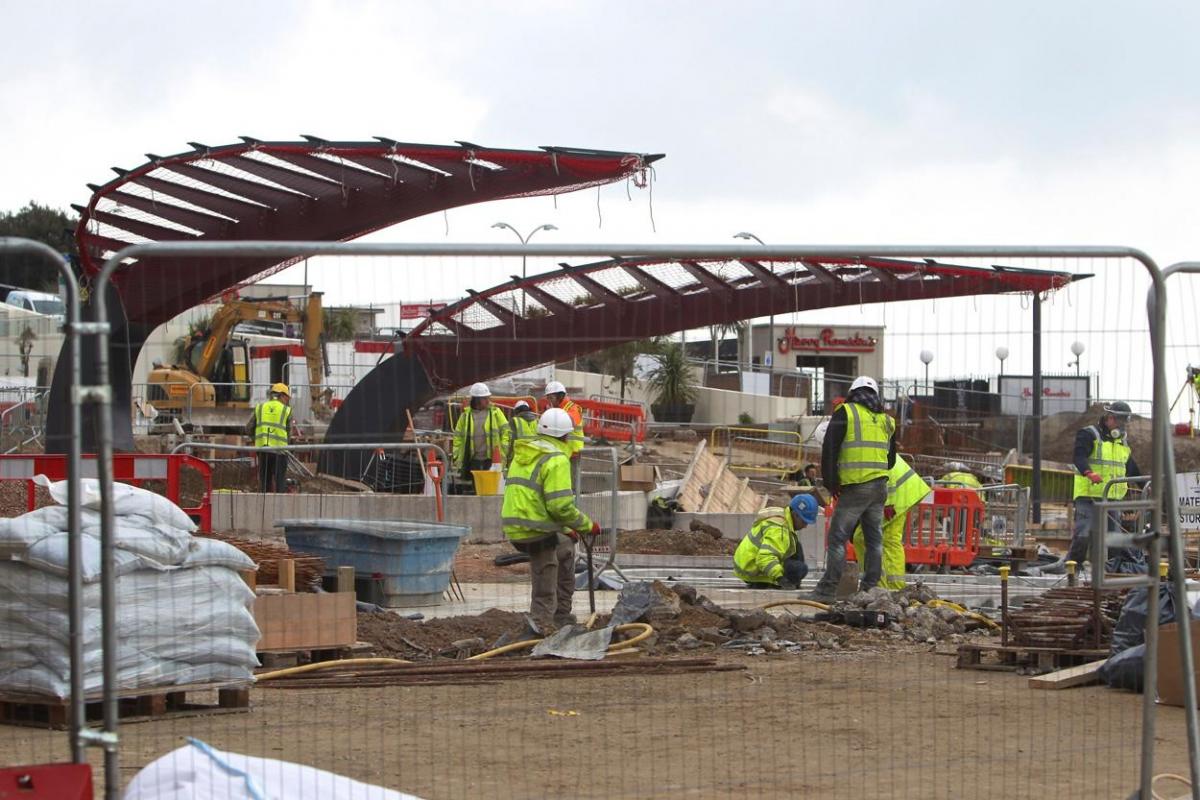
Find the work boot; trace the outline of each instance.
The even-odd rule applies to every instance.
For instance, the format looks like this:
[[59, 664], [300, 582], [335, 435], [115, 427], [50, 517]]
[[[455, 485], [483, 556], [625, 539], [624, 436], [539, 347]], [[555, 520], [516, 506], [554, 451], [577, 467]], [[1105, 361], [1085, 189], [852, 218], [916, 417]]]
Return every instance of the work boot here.
[[556, 614], [553, 619], [553, 622], [556, 627], [563, 627], [567, 625], [578, 624], [578, 618], [572, 613], [565, 614]]
[[823, 593], [819, 588], [808, 592], [800, 592], [799, 599], [809, 600], [826, 604], [831, 604], [836, 601], [835, 595]]

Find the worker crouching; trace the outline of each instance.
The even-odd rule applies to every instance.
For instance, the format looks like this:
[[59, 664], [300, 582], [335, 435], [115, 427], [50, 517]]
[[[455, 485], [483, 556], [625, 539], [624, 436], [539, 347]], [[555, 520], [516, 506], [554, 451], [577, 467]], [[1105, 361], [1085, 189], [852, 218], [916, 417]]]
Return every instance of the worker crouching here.
[[576, 541], [580, 535], [598, 535], [601, 528], [576, 506], [571, 481], [570, 446], [567, 440], [575, 426], [569, 414], [558, 408], [550, 408], [538, 420], [537, 438], [516, 440], [508, 471], [502, 509], [502, 523], [504, 534], [517, 550], [530, 556], [531, 588], [531, 616], [539, 626], [560, 626], [576, 621], [571, 610], [575, 585], [574, 566]]
[[799, 494], [792, 498], [789, 508], [771, 507], [760, 511], [750, 532], [741, 540], [734, 554], [734, 574], [752, 588], [797, 589], [809, 570], [796, 531], [816, 521], [818, 505], [815, 499], [807, 494]]

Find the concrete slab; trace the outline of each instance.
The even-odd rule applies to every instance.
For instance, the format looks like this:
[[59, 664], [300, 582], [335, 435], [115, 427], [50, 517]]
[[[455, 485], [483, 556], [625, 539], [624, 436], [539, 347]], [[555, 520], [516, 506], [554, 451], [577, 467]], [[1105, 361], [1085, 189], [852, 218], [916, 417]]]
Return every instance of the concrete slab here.
[[[394, 519], [434, 521], [436, 517], [435, 498], [417, 495], [367, 494], [272, 494], [223, 492], [213, 494], [213, 527], [215, 531], [246, 530], [268, 533], [273, 531], [275, 520], [283, 519], [329, 518], [375, 520]], [[467, 541], [474, 543], [500, 542], [504, 540], [500, 522], [502, 496], [452, 496], [444, 498], [445, 522], [470, 526], [471, 532]], [[617, 498], [618, 511], [615, 526], [622, 529], [641, 529], [645, 527], [646, 513], [645, 493], [639, 492], [619, 492]], [[605, 527], [613, 526], [611, 492], [601, 494], [585, 495], [579, 499], [582, 510]]]

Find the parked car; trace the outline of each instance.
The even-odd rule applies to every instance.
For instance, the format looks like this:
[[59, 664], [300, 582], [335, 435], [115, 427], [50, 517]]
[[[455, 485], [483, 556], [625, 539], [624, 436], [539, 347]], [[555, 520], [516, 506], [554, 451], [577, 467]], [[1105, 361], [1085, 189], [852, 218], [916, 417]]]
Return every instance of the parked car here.
[[9, 292], [4, 301], [8, 304], [35, 313], [53, 317], [60, 322], [65, 321], [65, 306], [63, 302], [57, 295], [27, 290], [14, 290]]

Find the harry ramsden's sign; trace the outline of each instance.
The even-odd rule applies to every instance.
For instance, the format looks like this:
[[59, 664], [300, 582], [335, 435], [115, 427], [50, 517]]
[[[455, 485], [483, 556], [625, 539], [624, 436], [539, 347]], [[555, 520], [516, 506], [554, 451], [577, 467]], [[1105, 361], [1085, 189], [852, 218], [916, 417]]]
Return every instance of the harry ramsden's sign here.
[[[1074, 396], [1069, 389], [1063, 388], [1055, 390], [1044, 385], [1042, 392], [1043, 397], [1070, 398]], [[1034, 395], [1032, 388], [1027, 386], [1022, 388], [1022, 396], [1026, 398], [1030, 398]]]
[[852, 336], [838, 337], [832, 328], [823, 328], [816, 337], [797, 337], [794, 327], [785, 328], [783, 337], [777, 340], [778, 352], [782, 354], [804, 350], [813, 351], [856, 352], [865, 353], [874, 351], [878, 340], [872, 336], [864, 337], [856, 332]]

